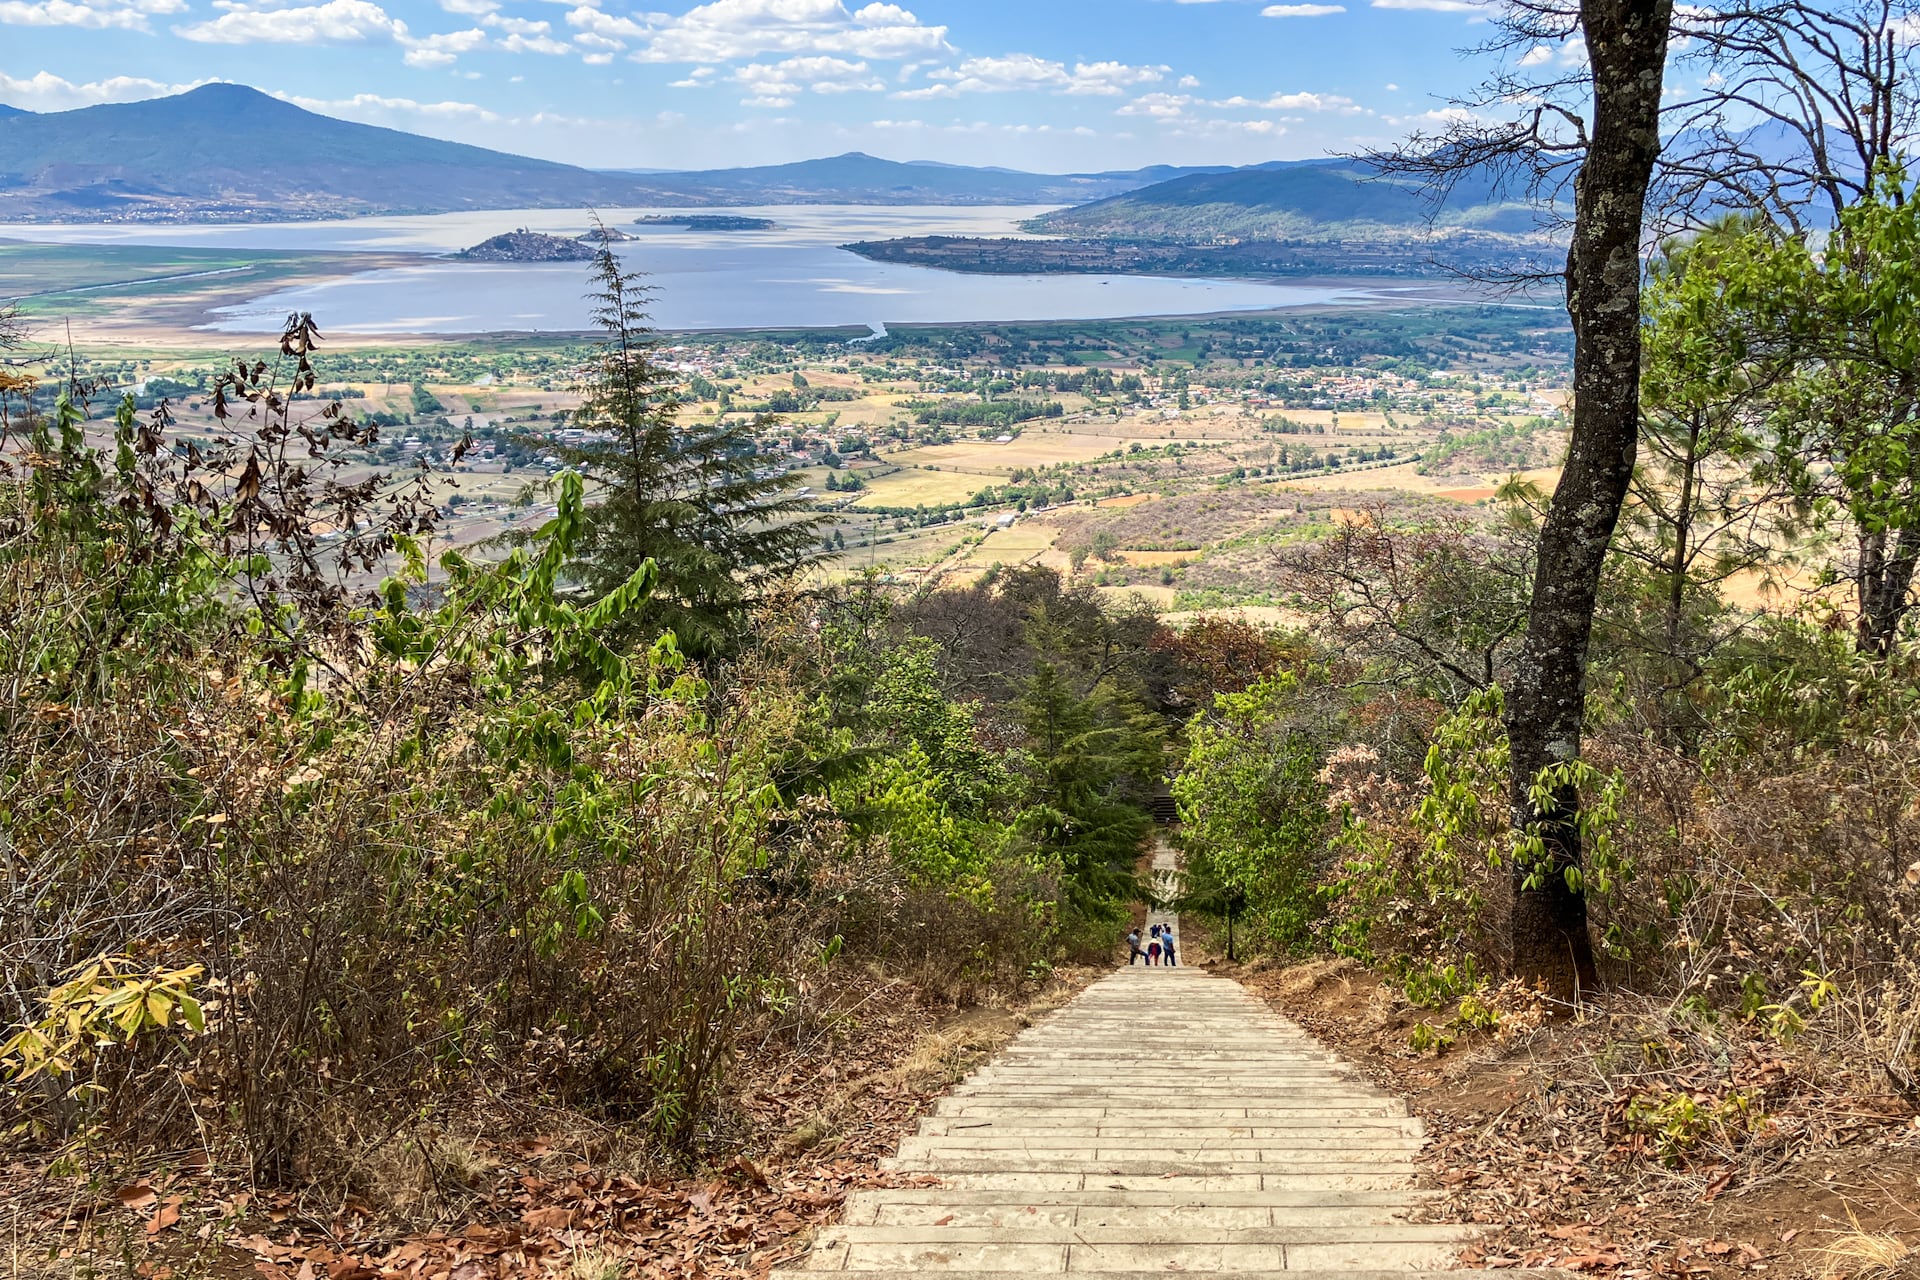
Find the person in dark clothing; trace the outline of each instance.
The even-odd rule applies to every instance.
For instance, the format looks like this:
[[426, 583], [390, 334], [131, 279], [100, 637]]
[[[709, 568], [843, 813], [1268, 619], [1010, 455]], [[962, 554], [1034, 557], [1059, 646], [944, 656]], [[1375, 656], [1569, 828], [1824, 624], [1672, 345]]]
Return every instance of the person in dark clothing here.
[[1142, 950], [1140, 937], [1137, 928], [1130, 931], [1126, 939], [1130, 950], [1129, 963], [1129, 968], [1138, 960], [1146, 959], [1146, 953]]
[[1160, 934], [1161, 940], [1164, 950], [1165, 963], [1169, 966], [1177, 966], [1177, 961], [1173, 929], [1171, 925], [1161, 927]]

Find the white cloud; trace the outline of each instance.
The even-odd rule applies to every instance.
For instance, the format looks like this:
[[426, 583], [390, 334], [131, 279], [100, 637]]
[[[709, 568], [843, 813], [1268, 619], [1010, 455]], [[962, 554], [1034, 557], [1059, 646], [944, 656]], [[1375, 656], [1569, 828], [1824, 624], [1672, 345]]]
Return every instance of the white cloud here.
[[744, 105], [779, 108], [790, 107], [802, 92], [825, 94], [883, 90], [886, 83], [872, 75], [866, 62], [846, 60], [830, 56], [808, 56], [784, 60], [776, 64], [752, 64], [736, 69], [728, 78], [747, 89]]
[[552, 25], [545, 20], [536, 21], [513, 17], [504, 17], [497, 14], [489, 14], [480, 20], [487, 27], [513, 35], [533, 36], [550, 34]]
[[0, 25], [56, 27], [61, 26], [97, 29], [151, 30], [149, 16], [185, 12], [187, 7], [183, 0], [95, 0], [91, 2], [71, 0], [0, 0]]
[[1063, 91], [1070, 94], [1116, 95], [1127, 87], [1160, 81], [1171, 69], [1164, 64], [1135, 66], [1115, 61], [1104, 61], [1095, 63], [1075, 63], [1070, 82]]
[[924, 25], [911, 11], [892, 3], [872, 3], [850, 13], [841, 0], [711, 0], [678, 17], [650, 18], [649, 44], [631, 56], [641, 62], [726, 62], [767, 54], [833, 54], [891, 60], [937, 52], [946, 48], [946, 26]]
[[319, 5], [268, 10], [236, 7], [208, 22], [174, 29], [175, 34], [194, 42], [226, 44], [280, 43], [287, 44], [351, 43], [375, 40], [399, 41], [407, 35], [406, 25], [369, 0], [331, 0]]
[[500, 7], [495, 0], [439, 0], [439, 5], [444, 11], [460, 15], [477, 17], [493, 13]]
[[514, 33], [499, 41], [495, 47], [508, 53], [536, 53], [548, 55], [561, 55], [574, 52], [569, 44], [545, 35], [535, 34], [530, 35]]
[[646, 38], [650, 33], [650, 28], [630, 18], [611, 15], [589, 6], [581, 5], [571, 10], [566, 16], [567, 23], [571, 26], [605, 38], [626, 40]]
[[465, 120], [483, 123], [499, 123], [503, 118], [496, 113], [476, 104], [454, 101], [424, 102], [363, 92], [348, 98], [331, 100], [281, 94], [275, 96], [308, 110], [342, 118], [378, 121], [395, 115], [412, 116], [443, 120]]
[[1059, 94], [1113, 96], [1132, 86], [1160, 82], [1171, 69], [1165, 66], [1135, 66], [1119, 62], [1077, 63], [1070, 68], [1061, 62], [1020, 53], [967, 59], [956, 66], [940, 68], [927, 73], [932, 85], [895, 94], [896, 99], [911, 100], [957, 97], [967, 93], [1045, 91]]
[[1484, 123], [1485, 119], [1462, 107], [1446, 107], [1406, 116], [1383, 115], [1381, 119], [1387, 125], [1394, 128], [1437, 126], [1443, 128], [1461, 124]]
[[[551, 36], [551, 23], [499, 15], [492, 8], [478, 14], [483, 27], [414, 36], [404, 21], [393, 16], [371, 0], [327, 0], [323, 3], [274, 8], [269, 1], [215, 0], [227, 8], [218, 18], [195, 25], [174, 28], [175, 34], [194, 42], [224, 44], [348, 44], [389, 43], [401, 47], [406, 65], [437, 68], [452, 65], [460, 55], [491, 47], [507, 53], [570, 54], [578, 51], [572, 45]], [[489, 0], [452, 0], [453, 4], [476, 8]], [[502, 34], [496, 39], [485, 27]]]
[[1272, 4], [1262, 9], [1262, 16], [1270, 18], [1310, 18], [1334, 15], [1347, 12], [1345, 6], [1338, 4], [1308, 3]]
[[1178, 138], [1215, 138], [1225, 135], [1246, 135], [1266, 139], [1277, 138], [1288, 134], [1287, 126], [1282, 122], [1270, 119], [1242, 120], [1188, 118], [1163, 122], [1166, 127], [1163, 136]]
[[1279, 111], [1336, 112], [1343, 114], [1361, 114], [1366, 110], [1358, 106], [1352, 99], [1338, 95], [1309, 92], [1274, 94], [1266, 99], [1251, 99], [1238, 95], [1211, 103], [1222, 108]]
[[1143, 116], [1158, 119], [1170, 119], [1182, 117], [1195, 99], [1189, 95], [1157, 92], [1143, 95], [1117, 109], [1116, 114], [1124, 116]]
[[1543, 43], [1534, 44], [1518, 59], [1518, 65], [1525, 68], [1540, 66], [1551, 62], [1567, 67], [1580, 66], [1585, 64], [1587, 57], [1584, 39], [1577, 34], [1557, 47]]
[[419, 67], [434, 67], [450, 65], [459, 55], [483, 47], [487, 41], [487, 34], [477, 27], [463, 31], [430, 35], [418, 39], [402, 36], [399, 41], [407, 48], [403, 60], [409, 65]]
[[45, 70], [30, 77], [18, 78], [0, 72], [0, 101], [29, 111], [62, 111], [101, 103], [136, 101], [177, 94], [210, 82], [205, 80], [179, 84], [169, 84], [144, 78], [120, 76], [76, 84]]

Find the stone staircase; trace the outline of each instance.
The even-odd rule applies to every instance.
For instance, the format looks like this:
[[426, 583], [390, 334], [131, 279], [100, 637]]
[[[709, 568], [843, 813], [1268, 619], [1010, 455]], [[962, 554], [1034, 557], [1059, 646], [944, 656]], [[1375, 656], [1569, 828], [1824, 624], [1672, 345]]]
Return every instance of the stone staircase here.
[[[823, 1231], [809, 1254], [780, 1280], [817, 1280], [824, 1271], [861, 1272], [863, 1280], [897, 1280], [928, 1274], [1002, 1280], [1011, 1272], [1137, 1279], [1143, 1273], [1184, 1273], [1403, 1280], [1452, 1266], [1468, 1229], [1410, 1220], [1426, 1194], [1411, 1188], [1422, 1125], [1406, 1109], [1236, 983], [1192, 968], [1139, 967], [1117, 970], [1018, 1039], [939, 1103], [890, 1165], [938, 1184], [859, 1192], [849, 1199], [843, 1224]], [[1505, 1271], [1503, 1276], [1544, 1277], [1562, 1273]]]

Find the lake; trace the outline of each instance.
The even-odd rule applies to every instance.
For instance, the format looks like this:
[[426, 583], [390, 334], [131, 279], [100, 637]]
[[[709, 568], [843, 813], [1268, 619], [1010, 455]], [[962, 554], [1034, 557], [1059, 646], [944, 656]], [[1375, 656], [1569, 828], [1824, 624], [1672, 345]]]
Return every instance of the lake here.
[[[917, 266], [871, 262], [837, 247], [854, 240], [937, 234], [992, 236], [1018, 234], [1018, 223], [1051, 207], [774, 206], [710, 211], [772, 218], [780, 227], [769, 232], [727, 232], [631, 227], [640, 214], [702, 213], [678, 208], [602, 210], [607, 226], [634, 231], [642, 239], [614, 246], [624, 262], [649, 274], [654, 324], [667, 329], [807, 328], [894, 324], [1092, 319], [1258, 310], [1386, 297], [1397, 291], [1366, 284], [1270, 283], [1250, 280], [1088, 275], [970, 275]], [[579, 210], [524, 210], [365, 218], [326, 222], [163, 226], [116, 224], [0, 224], [0, 236], [41, 242], [163, 245], [211, 248], [411, 252], [420, 262], [279, 290], [215, 309], [204, 329], [238, 333], [277, 333], [289, 311], [312, 311], [327, 331], [372, 334], [462, 334], [509, 331], [576, 331], [588, 328], [588, 264], [466, 264], [443, 256], [515, 227], [577, 235], [591, 224]]]

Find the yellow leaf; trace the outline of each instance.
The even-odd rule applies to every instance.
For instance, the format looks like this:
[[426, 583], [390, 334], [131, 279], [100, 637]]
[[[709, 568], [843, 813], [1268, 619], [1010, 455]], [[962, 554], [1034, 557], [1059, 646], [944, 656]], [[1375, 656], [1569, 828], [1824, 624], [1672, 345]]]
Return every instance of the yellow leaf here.
[[144, 1020], [145, 1013], [144, 1004], [129, 1004], [114, 1020], [125, 1035], [131, 1037], [139, 1030]]

